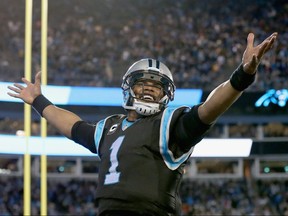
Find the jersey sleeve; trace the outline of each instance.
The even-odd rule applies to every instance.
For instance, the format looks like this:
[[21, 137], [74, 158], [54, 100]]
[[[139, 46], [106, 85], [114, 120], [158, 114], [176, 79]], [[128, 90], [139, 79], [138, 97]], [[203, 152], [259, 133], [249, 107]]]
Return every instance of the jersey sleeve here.
[[88, 149], [93, 153], [97, 153], [94, 139], [95, 126], [83, 121], [78, 121], [73, 125], [71, 133], [72, 133], [72, 140], [77, 143], [83, 146]]
[[212, 126], [207, 124], [203, 123], [199, 117], [198, 112], [198, 107], [201, 105], [196, 105], [189, 109], [184, 110], [183, 112], [176, 121], [173, 128], [172, 127], [173, 133], [172, 140], [177, 141], [175, 140], [179, 141], [177, 142], [182, 151], [186, 152], [190, 150], [191, 148], [192, 147], [202, 140], [205, 135]]
[[171, 108], [166, 108], [163, 113], [161, 121], [160, 132], [160, 138], [159, 142], [160, 152], [163, 158], [165, 163], [169, 169], [174, 170], [181, 166], [181, 164], [185, 163], [192, 153], [195, 145], [202, 140], [205, 134], [212, 125], [207, 125], [202, 122], [201, 121], [198, 115], [198, 105], [191, 108], [187, 107]]

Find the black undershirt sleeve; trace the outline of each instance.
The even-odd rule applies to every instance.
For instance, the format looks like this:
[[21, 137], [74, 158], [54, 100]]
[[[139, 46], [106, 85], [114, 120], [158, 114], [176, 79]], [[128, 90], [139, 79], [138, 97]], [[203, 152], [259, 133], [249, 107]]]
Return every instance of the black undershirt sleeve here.
[[197, 106], [192, 107], [192, 109], [187, 112], [186, 112], [180, 116], [176, 123], [174, 128], [173, 129], [173, 134], [172, 141], [177, 144], [180, 149], [184, 152], [185, 152], [189, 151], [191, 147], [195, 145], [202, 140], [205, 135], [212, 126], [213, 125], [208, 125], [202, 122], [199, 117], [198, 112], [198, 107], [201, 105], [197, 105]]
[[95, 125], [89, 124], [86, 122], [82, 121], [78, 121], [73, 125], [71, 133], [73, 141], [83, 146], [88, 149], [93, 153], [97, 153], [94, 139]]

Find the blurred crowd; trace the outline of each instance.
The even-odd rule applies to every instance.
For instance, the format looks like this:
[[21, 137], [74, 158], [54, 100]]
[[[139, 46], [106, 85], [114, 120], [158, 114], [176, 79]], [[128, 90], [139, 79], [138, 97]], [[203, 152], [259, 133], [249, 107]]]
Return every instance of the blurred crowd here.
[[[234, 0], [201, 1], [181, 0], [177, 1], [157, 0], [136, 1], [130, 0], [80, 0], [65, 0], [59, 1], [53, 0], [48, 2], [48, 36], [47, 40], [48, 62], [48, 84], [55, 85], [88, 86], [120, 86], [123, 74], [131, 63], [141, 58], [147, 57], [158, 58], [167, 64], [173, 73], [177, 88], [200, 88], [208, 92], [228, 78], [232, 72], [239, 64], [246, 45], [246, 37], [249, 32], [254, 32], [258, 43], [274, 31], [279, 31], [279, 37], [275, 46], [264, 58], [258, 72], [257, 81], [246, 91], [264, 91], [270, 88], [280, 89], [287, 88], [288, 62], [288, 34], [287, 30], [288, 20], [288, 3], [284, 0], [239, 0], [236, 5]], [[1, 35], [0, 46], [0, 81], [18, 82], [24, 74], [25, 34], [25, 2], [12, 2], [8, 0], [0, 0], [0, 31]], [[207, 136], [214, 137], [260, 137], [287, 136], [288, 130], [287, 125], [279, 123], [272, 123], [260, 126], [248, 124], [233, 125], [227, 129], [225, 125], [216, 125]], [[33, 1], [32, 68], [33, 73], [41, 69], [41, 1]], [[0, 120], [0, 133], [14, 133], [23, 131], [23, 122], [7, 119]], [[32, 122], [32, 134], [39, 134], [39, 122]], [[49, 135], [59, 135], [54, 129], [49, 127]]]
[[244, 179], [236, 180], [212, 180], [200, 181], [186, 180], [182, 185], [181, 190], [183, 202], [183, 216], [196, 215], [229, 215], [233, 216], [246, 215], [261, 215], [265, 216], [272, 215], [288, 215], [288, 195], [287, 191], [288, 184], [287, 180], [258, 180], [253, 182], [249, 182]]
[[[240, 0], [236, 2], [232, 0], [221, 0], [213, 1], [207, 0], [197, 1], [181, 0], [177, 1], [155, 0], [140, 1], [126, 0], [121, 1], [113, 0], [70, 0], [56, 1], [49, 1], [48, 30], [48, 84], [58, 85], [87, 86], [120, 86], [122, 76], [132, 62], [145, 57], [158, 58], [167, 64], [173, 72], [177, 88], [201, 88], [209, 91], [228, 78], [232, 72], [239, 64], [246, 45], [246, 37], [249, 32], [254, 32], [258, 43], [274, 31], [279, 31], [279, 38], [273, 50], [264, 57], [257, 76], [257, 83], [250, 87], [250, 91], [266, 90], [270, 88], [282, 89], [286, 87], [288, 52], [287, 14], [288, 4], [286, 0]], [[1, 35], [0, 48], [0, 81], [19, 81], [24, 72], [24, 48], [25, 16], [24, 2], [12, 2], [8, 0], [1, 0], [0, 5], [0, 31]], [[41, 57], [41, 16], [40, 1], [34, 1], [33, 15], [32, 60], [32, 72], [40, 71]]]
[[[183, 180], [181, 187], [182, 201], [182, 216], [203, 215], [219, 215], [244, 216], [253, 215], [273, 216], [279, 215], [288, 216], [288, 184], [287, 180], [280, 179], [268, 180], [256, 180], [250, 183], [244, 179], [217, 179], [200, 181], [199, 180]], [[60, 181], [48, 180], [48, 215], [84, 215], [91, 216], [97, 215], [97, 203], [95, 200], [96, 180], [75, 180]], [[23, 215], [23, 182], [21, 178], [1, 178], [0, 183], [0, 212], [2, 216], [19, 215]], [[35, 179], [33, 179], [31, 199], [31, 215], [40, 215], [40, 183]]]
[[[49, 4], [47, 49], [48, 53], [48, 84], [55, 85], [88, 86], [120, 86], [123, 74], [131, 63], [141, 58], [147, 57], [158, 58], [167, 64], [173, 73], [177, 88], [200, 88], [208, 92], [228, 78], [232, 72], [239, 64], [246, 45], [246, 37], [249, 32], [254, 32], [258, 43], [274, 31], [279, 31], [279, 38], [274, 48], [264, 58], [258, 70], [257, 81], [246, 91], [264, 91], [270, 88], [280, 89], [287, 88], [288, 62], [288, 31], [288, 2], [284, 0], [216, 0], [180, 0], [176, 1], [158, 0], [137, 1], [133, 0], [60, 0], [50, 0]], [[288, 215], [288, 180], [261, 180], [250, 182], [243, 180], [225, 180], [201, 181], [185, 179], [181, 187], [183, 202], [183, 216], [194, 215]], [[0, 81], [19, 82], [24, 75], [25, 33], [25, 1], [0, 0], [0, 7]], [[48, 215], [97, 215], [97, 205], [95, 198], [96, 181], [75, 180], [59, 182], [48, 180]], [[288, 137], [288, 125], [275, 122], [260, 125], [254, 124], [215, 125], [207, 137], [249, 137], [253, 138], [270, 137]], [[23, 215], [23, 181], [19, 178], [0, 178], [0, 215]], [[41, 16], [40, 1], [33, 1], [32, 73], [41, 70]], [[0, 120], [0, 134], [23, 134], [23, 122], [6, 118]], [[33, 178], [32, 189], [32, 215], [40, 215], [40, 182]], [[31, 126], [32, 135], [40, 135], [39, 121], [34, 121]], [[48, 125], [48, 135], [60, 135], [53, 128]]]

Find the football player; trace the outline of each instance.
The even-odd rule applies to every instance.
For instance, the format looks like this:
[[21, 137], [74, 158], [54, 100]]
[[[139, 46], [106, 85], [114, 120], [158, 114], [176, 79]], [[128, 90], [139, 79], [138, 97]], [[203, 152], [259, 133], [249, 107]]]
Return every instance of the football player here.
[[254, 46], [254, 34], [250, 33], [247, 38], [247, 45], [240, 65], [232, 74], [230, 78], [213, 90], [204, 102], [192, 107], [183, 106], [171, 109], [168, 105], [174, 98], [175, 86], [171, 72], [166, 65], [155, 59], [142, 59], [136, 62], [128, 69], [123, 78], [122, 86], [123, 92], [123, 108], [128, 111], [126, 115], [116, 114], [108, 117], [92, 125], [84, 121], [77, 115], [67, 110], [62, 109], [52, 104], [41, 92], [40, 73], [36, 74], [34, 83], [22, 78], [26, 86], [16, 83], [8, 88], [12, 91], [7, 94], [13, 97], [22, 99], [26, 103], [30, 104], [44, 118], [64, 135], [87, 148], [100, 158], [100, 162], [97, 195], [100, 216], [126, 215], [153, 215], [158, 216], [181, 215], [181, 202], [178, 189], [182, 178], [185, 164], [191, 155], [194, 147], [204, 136], [220, 115], [224, 113], [254, 81], [257, 68], [263, 55], [272, 48], [278, 33], [274, 33], [265, 39], [261, 44]]

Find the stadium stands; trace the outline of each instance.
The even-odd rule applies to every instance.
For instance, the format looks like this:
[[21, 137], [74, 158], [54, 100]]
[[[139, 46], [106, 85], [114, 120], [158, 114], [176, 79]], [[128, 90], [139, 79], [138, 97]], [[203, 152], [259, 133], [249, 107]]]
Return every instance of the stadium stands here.
[[[237, 67], [241, 60], [241, 56], [245, 48], [247, 34], [251, 31], [256, 34], [256, 38], [260, 40], [275, 31], [279, 31], [279, 39], [271, 54], [266, 56], [260, 68], [257, 79], [259, 81], [249, 88], [250, 91], [266, 90], [270, 88], [282, 89], [286, 87], [285, 82], [287, 75], [287, 22], [285, 2], [273, 0], [268, 2], [241, 0], [236, 4], [230, 0], [209, 1], [205, 0], [200, 2], [183, 0], [179, 1], [165, 1], [161, 0], [142, 2], [123, 1], [120, 6], [117, 1], [74, 1], [49, 2], [48, 58], [49, 84], [60, 85], [107, 86], [119, 86], [123, 75], [129, 65], [140, 58], [147, 57], [159, 58], [171, 68], [178, 88], [199, 88], [209, 91], [221, 82], [228, 78], [232, 71]], [[1, 60], [0, 65], [1, 81], [17, 81], [23, 73], [24, 43], [24, 4], [13, 4], [9, 3], [9, 8], [1, 13]], [[33, 22], [33, 72], [38, 71], [41, 63], [40, 54], [40, 7], [36, 0]], [[5, 8], [7, 0], [2, 0], [0, 8]]]
[[[288, 3], [284, 0], [237, 0], [198, 1], [182, 0], [177, 1], [157, 0], [134, 1], [130, 0], [68, 0], [61, 1], [49, 1], [48, 57], [48, 84], [55, 85], [86, 86], [108, 86], [119, 87], [123, 74], [131, 63], [140, 58], [147, 57], [159, 58], [170, 67], [174, 75], [177, 88], [200, 88], [208, 92], [229, 77], [234, 68], [238, 66], [245, 47], [247, 34], [252, 30], [260, 41], [275, 30], [279, 32], [278, 42], [272, 52], [266, 56], [258, 70], [257, 81], [246, 91], [251, 92], [264, 91], [271, 88], [278, 89], [287, 88], [288, 67], [287, 25]], [[228, 161], [229, 167], [221, 167], [216, 172], [217, 179], [206, 166], [200, 171], [200, 162], [196, 160], [192, 161], [199, 169], [194, 178], [185, 178], [181, 187], [183, 203], [183, 216], [198, 215], [288, 215], [288, 169], [279, 171], [277, 166], [288, 167], [287, 159], [274, 155], [262, 158], [255, 155], [251, 158]], [[77, 158], [49, 158], [48, 177], [48, 215], [97, 215], [97, 204], [95, 200], [95, 190], [97, 186], [97, 161]], [[0, 0], [0, 81], [19, 82], [24, 73], [24, 21], [25, 5], [23, 1]], [[0, 155], [0, 215], [23, 215], [23, 176], [22, 157], [18, 155]], [[281, 140], [287, 143], [288, 131], [288, 122], [239, 122], [217, 124], [207, 135], [211, 138], [252, 138], [256, 140]], [[40, 1], [34, 1], [33, 32], [33, 60], [32, 65], [33, 73], [39, 70], [41, 62], [40, 55]], [[39, 157], [35, 156], [32, 160], [32, 215], [40, 215]], [[0, 134], [21, 134], [23, 130], [23, 121], [12, 116], [0, 119]], [[32, 122], [32, 135], [40, 135], [39, 119]], [[58, 132], [48, 125], [48, 136], [59, 136]], [[242, 172], [239, 178], [232, 170], [236, 168]], [[62, 165], [68, 163], [69, 167], [63, 170]], [[208, 165], [214, 163], [209, 158]]]
[[[287, 180], [260, 180], [250, 183], [244, 180], [222, 179], [211, 181], [204, 180], [200, 181], [186, 180], [182, 183], [181, 192], [183, 201], [182, 212], [182, 216], [197, 215], [270, 215], [287, 215], [288, 211], [288, 196], [287, 191], [288, 184]], [[90, 180], [76, 179], [66, 181], [48, 181], [48, 215], [97, 215], [97, 203], [95, 200], [95, 191], [97, 184], [95, 179]], [[0, 211], [1, 215], [22, 215], [22, 199], [23, 183], [21, 179], [17, 178], [1, 178], [0, 183]], [[33, 179], [32, 190], [31, 211], [33, 215], [40, 215], [40, 205], [39, 201], [40, 197], [39, 182], [40, 181]]]

